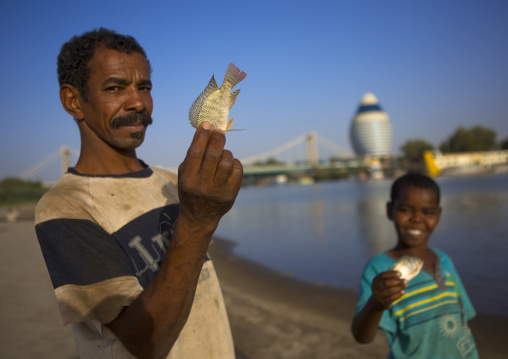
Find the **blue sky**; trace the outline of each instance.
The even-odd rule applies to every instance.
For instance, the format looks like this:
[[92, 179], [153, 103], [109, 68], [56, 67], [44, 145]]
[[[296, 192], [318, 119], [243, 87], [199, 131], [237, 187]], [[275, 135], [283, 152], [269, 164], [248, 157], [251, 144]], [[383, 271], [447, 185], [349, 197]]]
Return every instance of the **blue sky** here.
[[[235, 127], [248, 130], [227, 134], [227, 147], [240, 159], [270, 150], [312, 130], [350, 151], [349, 128], [361, 98], [367, 92], [374, 93], [389, 116], [393, 127], [393, 152], [398, 153], [401, 145], [409, 139], [422, 138], [438, 146], [460, 126], [483, 125], [496, 131], [500, 140], [508, 137], [507, 99], [508, 87], [508, 1], [433, 0], [425, 1], [263, 1], [106, 1], [19, 1], [2, 1], [0, 8], [0, 65], [2, 70], [0, 95], [3, 117], [0, 135], [0, 178], [17, 175], [34, 166], [63, 145], [80, 150], [78, 127], [60, 106], [56, 73], [56, 58], [62, 44], [76, 34], [103, 26], [135, 37], [146, 50], [153, 69], [154, 123], [148, 130], [145, 142], [138, 151], [138, 156], [150, 164], [175, 167], [182, 161], [194, 131], [187, 120], [189, 107], [214, 74], [220, 86], [229, 61], [247, 73], [247, 78], [236, 87], [242, 90], [229, 115], [235, 117]], [[37, 173], [33, 179], [54, 180], [59, 177], [60, 163], [56, 163]], [[327, 153], [319, 148], [323, 158]]]

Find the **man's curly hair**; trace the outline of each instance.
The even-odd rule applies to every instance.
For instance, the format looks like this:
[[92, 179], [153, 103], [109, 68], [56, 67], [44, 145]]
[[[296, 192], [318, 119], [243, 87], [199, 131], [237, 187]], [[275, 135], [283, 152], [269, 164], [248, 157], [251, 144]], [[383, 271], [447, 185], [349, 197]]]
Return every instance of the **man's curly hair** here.
[[147, 59], [145, 51], [133, 37], [119, 34], [114, 31], [103, 28], [99, 28], [73, 37], [63, 45], [57, 59], [57, 69], [59, 85], [68, 84], [77, 88], [85, 101], [87, 100], [88, 88], [88, 81], [90, 74], [90, 70], [89, 63], [93, 56], [97, 48], [103, 47], [125, 53], [129, 54], [133, 52], [140, 53]]

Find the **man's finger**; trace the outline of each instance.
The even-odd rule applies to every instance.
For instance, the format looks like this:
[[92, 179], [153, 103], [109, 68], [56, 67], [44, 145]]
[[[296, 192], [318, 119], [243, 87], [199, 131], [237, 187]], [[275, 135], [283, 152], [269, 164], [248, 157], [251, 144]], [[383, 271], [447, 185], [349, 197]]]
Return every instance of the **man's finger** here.
[[217, 169], [217, 166], [222, 156], [223, 151], [226, 140], [223, 131], [213, 131], [210, 136], [207, 146], [202, 159], [201, 167], [199, 171], [199, 176], [205, 181], [214, 181], [215, 174]]
[[214, 180], [215, 187], [220, 187], [227, 186], [229, 178], [233, 172], [234, 166], [234, 160], [233, 156], [231, 152], [227, 150], [223, 150], [222, 155], [219, 162], [218, 162]]
[[238, 159], [234, 159], [233, 170], [230, 176], [228, 181], [228, 185], [230, 189], [233, 193], [238, 193], [242, 184], [243, 174], [243, 166], [239, 160]]
[[193, 139], [188, 149], [187, 154], [183, 163], [182, 162], [183, 169], [190, 171], [191, 174], [196, 175], [200, 170], [202, 161], [208, 145], [212, 132], [210, 123], [204, 122], [196, 130]]

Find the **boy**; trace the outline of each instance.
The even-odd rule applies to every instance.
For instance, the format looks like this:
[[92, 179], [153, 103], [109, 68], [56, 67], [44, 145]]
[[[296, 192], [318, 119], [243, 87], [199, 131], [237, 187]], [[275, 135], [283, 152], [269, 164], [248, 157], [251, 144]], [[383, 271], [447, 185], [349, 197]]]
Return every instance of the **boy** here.
[[[469, 299], [451, 259], [441, 250], [428, 248], [429, 238], [439, 221], [441, 213], [439, 188], [435, 181], [424, 175], [416, 173], [409, 173], [395, 180], [391, 189], [391, 201], [387, 203], [387, 216], [394, 224], [398, 238], [397, 244], [393, 249], [372, 258], [367, 264], [361, 280], [360, 298], [352, 325], [352, 332], [357, 342], [368, 343], [374, 339], [378, 328], [385, 333], [390, 349], [389, 358], [479, 358], [474, 340], [467, 323], [476, 313]], [[409, 281], [400, 278], [401, 272], [388, 270], [402, 255], [410, 255], [418, 257], [424, 261], [423, 268], [417, 276]]]

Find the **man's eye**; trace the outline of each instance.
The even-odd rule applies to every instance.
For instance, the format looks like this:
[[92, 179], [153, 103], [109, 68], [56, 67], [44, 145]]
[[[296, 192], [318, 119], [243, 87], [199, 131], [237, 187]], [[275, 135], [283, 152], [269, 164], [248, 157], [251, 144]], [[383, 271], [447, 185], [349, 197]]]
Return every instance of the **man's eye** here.
[[107, 88], [106, 87], [106, 91], [111, 92], [115, 92], [120, 90], [120, 87], [118, 86], [111, 86]]
[[148, 86], [143, 86], [139, 88], [140, 90], [141, 91], [150, 92], [152, 88]]

